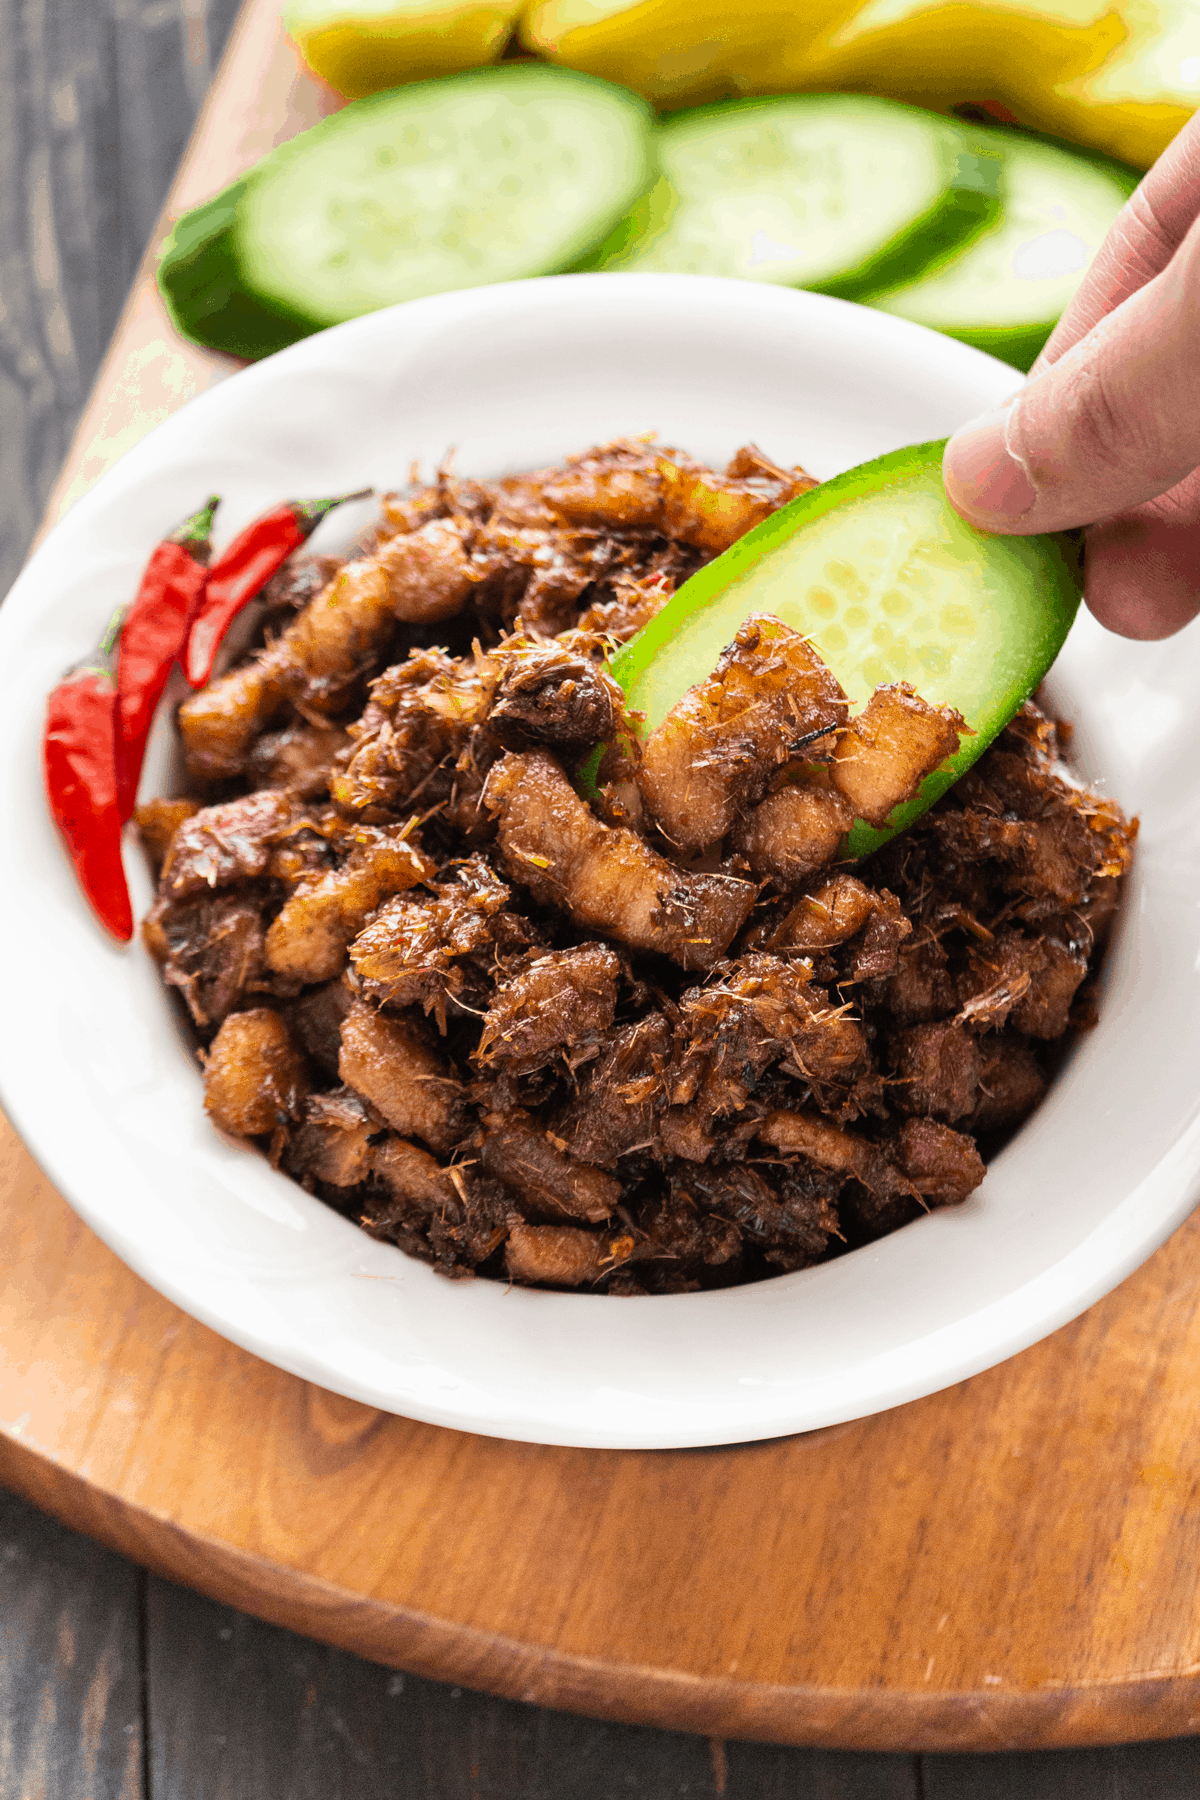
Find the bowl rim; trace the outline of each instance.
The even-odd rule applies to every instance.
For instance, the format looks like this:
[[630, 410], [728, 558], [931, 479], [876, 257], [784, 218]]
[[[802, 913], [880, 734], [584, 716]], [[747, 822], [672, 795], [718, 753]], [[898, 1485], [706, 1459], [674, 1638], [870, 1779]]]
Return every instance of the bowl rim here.
[[[0, 1039], [0, 1101], [39, 1164], [89, 1226], [139, 1275], [194, 1317], [276, 1366], [357, 1400], [440, 1425], [531, 1441], [619, 1448], [681, 1447], [784, 1435], [863, 1416], [944, 1388], [1016, 1353], [1078, 1315], [1135, 1269], [1190, 1212], [1200, 1185], [1200, 1107], [1138, 1184], [1065, 1254], [968, 1315], [911, 1338], [867, 1370], [821, 1374], [809, 1382], [803, 1399], [743, 1395], [744, 1405], [679, 1404], [672, 1415], [660, 1404], [616, 1421], [618, 1407], [571, 1415], [549, 1392], [510, 1393], [499, 1405], [469, 1380], [398, 1382], [394, 1368], [265, 1328], [247, 1315], [247, 1297], [261, 1299], [271, 1280], [189, 1259], [178, 1244], [169, 1258], [140, 1232], [148, 1213], [107, 1196], [38, 1097], [39, 1079], [11, 1033]], [[64, 565], [119, 495], [125, 500], [207, 432], [251, 410], [280, 380], [369, 361], [383, 343], [415, 356], [423, 333], [540, 318], [546, 326], [589, 311], [630, 318], [675, 305], [693, 319], [707, 313], [783, 330], [790, 320], [840, 342], [848, 335], [947, 368], [986, 396], [1021, 379], [985, 354], [892, 317], [808, 293], [703, 277], [576, 275], [423, 299], [335, 327], [235, 375], [189, 402], [127, 453], [56, 525], [29, 561], [0, 612], [0, 692], [17, 684], [18, 652], [39, 609], [51, 613], [63, 595]], [[681, 1328], [711, 1330], [718, 1314], [745, 1323], [752, 1295], [760, 1312], [811, 1290], [833, 1270], [844, 1271], [905, 1235], [898, 1233], [836, 1262], [748, 1287], [699, 1294], [640, 1297], [625, 1304], [655, 1314], [667, 1339]], [[481, 1318], [497, 1318], [500, 1299], [516, 1317], [542, 1315], [530, 1328], [538, 1342], [558, 1341], [563, 1304], [608, 1342], [613, 1334], [602, 1317], [622, 1309], [607, 1295], [549, 1293], [476, 1282], [471, 1303]], [[339, 1267], [375, 1279], [401, 1252], [369, 1238], [314, 1200], [344, 1234]], [[298, 1305], [307, 1294], [319, 1317], [338, 1275], [309, 1273], [293, 1284]], [[11, 810], [15, 776], [12, 758], [0, 785], [0, 820]], [[918, 1222], [948, 1237], [969, 1221], [943, 1215]], [[401, 1281], [414, 1287], [432, 1273], [406, 1259]], [[462, 1318], [462, 1287], [443, 1286], [453, 1318]], [[229, 1167], [253, 1153], [225, 1144], [221, 1153]], [[1096, 627], [1083, 623], [1084, 655], [1093, 653]], [[101, 958], [120, 960], [120, 952], [101, 944]]]

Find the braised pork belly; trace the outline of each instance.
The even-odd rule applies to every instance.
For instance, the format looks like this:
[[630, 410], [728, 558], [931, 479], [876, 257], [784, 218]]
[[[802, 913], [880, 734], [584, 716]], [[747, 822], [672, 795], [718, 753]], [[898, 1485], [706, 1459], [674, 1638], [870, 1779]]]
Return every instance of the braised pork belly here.
[[814, 482], [747, 446], [721, 474], [674, 450], [638, 441], [604, 445], [555, 468], [490, 482], [457, 479], [451, 468], [384, 501], [378, 522], [352, 558], [295, 556], [263, 591], [257, 647], [178, 709], [188, 791], [137, 813], [160, 889], [142, 930], [201, 1047], [208, 1114], [336, 1210], [442, 1272], [621, 1295], [674, 1293], [759, 1280], [837, 1257], [976, 1190], [990, 1155], [1040, 1102], [1070, 1036], [1090, 1022], [1095, 974], [1135, 833], [1114, 802], [1087, 790], [1062, 761], [1057, 724], [1031, 703], [923, 818], [862, 863], [847, 863], [842, 844], [855, 817], [880, 826], [959, 745], [965, 721], [896, 682], [856, 712], [809, 640], [767, 615], [746, 621], [714, 670], [647, 736], [607, 671], [607, 653], [643, 626], [685, 578]]

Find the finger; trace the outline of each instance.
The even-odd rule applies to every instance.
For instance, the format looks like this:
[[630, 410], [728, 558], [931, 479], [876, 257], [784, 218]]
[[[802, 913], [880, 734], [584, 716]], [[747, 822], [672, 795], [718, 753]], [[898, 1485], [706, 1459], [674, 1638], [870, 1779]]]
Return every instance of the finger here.
[[1056, 361], [1092, 329], [1094, 325], [1167, 267], [1200, 212], [1200, 116], [1198, 112], [1165, 150], [1119, 214], [1068, 307], [1030, 372], [1036, 375]]
[[1003, 410], [972, 423], [950, 440], [943, 463], [947, 494], [960, 514], [984, 530], [1030, 534], [1086, 524], [1123, 512], [1178, 485], [1200, 461], [1200, 221], [1166, 270], [1134, 294], [1061, 358], [1028, 383]]
[[1105, 627], [1130, 639], [1155, 640], [1171, 636], [1200, 612], [1200, 475], [1193, 475], [1176, 489], [1138, 509], [1092, 527], [1087, 534], [1085, 557], [1085, 596], [1088, 607]]

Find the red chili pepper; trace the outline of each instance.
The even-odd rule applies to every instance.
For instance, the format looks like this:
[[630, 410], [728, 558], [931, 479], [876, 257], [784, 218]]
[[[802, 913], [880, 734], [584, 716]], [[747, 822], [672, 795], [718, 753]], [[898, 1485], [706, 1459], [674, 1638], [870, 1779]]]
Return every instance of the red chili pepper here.
[[97, 916], [118, 939], [128, 942], [133, 932], [132, 910], [121, 856], [121, 818], [118, 810], [115, 753], [116, 686], [111, 667], [111, 655], [123, 614], [116, 614], [94, 660], [71, 671], [49, 696], [43, 740], [44, 779], [52, 815], [67, 840], [76, 874]]
[[117, 721], [116, 754], [118, 802], [122, 823], [132, 815], [146, 746], [154, 715], [175, 661], [183, 656], [189, 622], [203, 594], [211, 548], [210, 533], [219, 497], [215, 496], [153, 551], [121, 630], [117, 675]]
[[217, 651], [234, 617], [250, 602], [293, 551], [302, 545], [331, 510], [347, 502], [367, 497], [373, 491], [369, 489], [317, 501], [286, 502], [253, 521], [221, 554], [208, 573], [204, 598], [192, 623], [186, 650], [185, 673], [192, 688], [199, 688], [209, 680]]

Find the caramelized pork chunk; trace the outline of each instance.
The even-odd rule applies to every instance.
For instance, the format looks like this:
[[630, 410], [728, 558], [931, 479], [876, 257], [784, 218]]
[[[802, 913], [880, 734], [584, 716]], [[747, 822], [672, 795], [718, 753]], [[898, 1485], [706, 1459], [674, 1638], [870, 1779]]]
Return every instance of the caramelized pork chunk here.
[[896, 806], [916, 796], [925, 777], [953, 754], [967, 729], [964, 719], [951, 708], [930, 706], [916, 695], [910, 684], [902, 682], [879, 688], [839, 741], [832, 762], [832, 779], [839, 792], [849, 801], [855, 816], [876, 827], [883, 827]]
[[664, 1188], [661, 1184], [638, 1209], [637, 1223], [641, 1236], [636, 1246], [636, 1260], [651, 1260], [662, 1265], [654, 1270], [657, 1285], [694, 1289], [701, 1285], [707, 1272], [721, 1269], [733, 1275], [744, 1262], [742, 1233], [736, 1222], [711, 1211], [712, 1184], [696, 1190], [691, 1171], [677, 1170]]
[[754, 617], [741, 626], [733, 643], [726, 648], [712, 677], [691, 688], [644, 745], [638, 779], [643, 798], [667, 839], [682, 852], [697, 852], [722, 839], [741, 815], [760, 800], [774, 772], [809, 744], [837, 729], [847, 718], [848, 705], [841, 688], [805, 638], [774, 618]]
[[589, 658], [558, 643], [534, 643], [527, 640], [513, 640], [496, 659], [501, 669], [487, 723], [492, 734], [506, 748], [519, 751], [540, 744], [581, 752], [611, 738], [622, 715], [622, 697], [615, 683]]
[[561, 1059], [571, 1072], [598, 1054], [615, 1014], [621, 965], [615, 953], [605, 945], [588, 944], [539, 956], [499, 986], [485, 1015], [476, 1057], [485, 1067], [501, 1067], [515, 1074], [531, 1073]]
[[894, 1103], [901, 1112], [952, 1122], [967, 1115], [974, 1107], [981, 1071], [980, 1053], [976, 1039], [962, 1026], [948, 1022], [915, 1025], [899, 1033], [892, 1043], [892, 1062], [896, 1086]]
[[344, 774], [335, 777], [331, 790], [338, 805], [351, 816], [382, 820], [419, 803], [424, 811], [448, 801], [475, 731], [487, 718], [495, 682], [494, 667], [485, 659], [456, 659], [439, 650], [413, 652], [406, 661], [389, 668], [372, 686], [369, 702], [360, 720], [350, 730], [355, 746]]
[[1099, 883], [1118, 878], [1130, 867], [1135, 832], [1111, 800], [1083, 790], [1058, 759], [1053, 725], [1034, 706], [1028, 704], [955, 788], [945, 809], [930, 818], [930, 828], [945, 851], [961, 863], [994, 864], [1007, 891], [1036, 902], [1052, 901], [1074, 910], [1086, 908]]
[[247, 995], [268, 985], [265, 961], [264, 894], [245, 887], [222, 893], [204, 894], [178, 903], [159, 897], [143, 923], [143, 937], [148, 949], [162, 967], [165, 982], [180, 991], [194, 1023], [203, 1030], [215, 1026], [242, 1005]]
[[369, 1003], [359, 1000], [352, 1006], [342, 1026], [339, 1072], [343, 1082], [364, 1098], [393, 1129], [403, 1137], [419, 1137], [439, 1155], [447, 1154], [462, 1133], [465, 1111], [461, 1086], [415, 1025], [377, 1013]]
[[802, 1158], [829, 1174], [853, 1179], [879, 1199], [884, 1200], [899, 1196], [912, 1197], [917, 1191], [914, 1183], [891, 1160], [879, 1145], [839, 1127], [810, 1111], [775, 1110], [758, 1125], [758, 1136], [785, 1156]]
[[268, 609], [298, 612], [310, 603], [333, 579], [343, 565], [343, 558], [297, 551], [289, 557], [262, 590], [261, 599]]
[[334, 978], [343, 968], [347, 948], [370, 914], [385, 899], [432, 877], [435, 865], [406, 837], [406, 826], [389, 831], [363, 826], [344, 863], [299, 882], [268, 930], [265, 955], [270, 968], [305, 983], [324, 983]]
[[852, 805], [826, 778], [815, 777], [781, 787], [745, 815], [734, 834], [733, 843], [757, 874], [773, 877], [782, 887], [798, 887], [836, 858], [843, 838], [855, 818]]
[[374, 671], [398, 621], [428, 623], [445, 620], [461, 610], [479, 577], [465, 548], [461, 531], [452, 521], [436, 519], [413, 532], [388, 539], [373, 555], [345, 565], [283, 634], [278, 645], [281, 684], [290, 697], [319, 712], [337, 713], [361, 677]]
[[672, 1195], [677, 1199], [684, 1194], [701, 1215], [706, 1213], [734, 1225], [739, 1238], [766, 1252], [769, 1260], [779, 1269], [794, 1270], [808, 1266], [825, 1252], [829, 1238], [839, 1230], [835, 1201], [838, 1183], [828, 1181], [812, 1183], [785, 1179], [777, 1192], [761, 1171], [747, 1164], [719, 1168], [689, 1169], [672, 1177]]
[[853, 942], [853, 952], [843, 960], [842, 981], [864, 982], [892, 975], [897, 970], [900, 948], [913, 929], [911, 921], [903, 914], [898, 898], [886, 889], [873, 890], [851, 875], [838, 873], [802, 897], [765, 941], [768, 949], [801, 951], [814, 956]]
[[513, 1189], [517, 1197], [536, 1217], [601, 1223], [612, 1215], [622, 1195], [621, 1181], [597, 1168], [571, 1160], [558, 1146], [551, 1134], [522, 1109], [514, 1109], [502, 1115], [486, 1115], [483, 1122], [485, 1134], [481, 1160], [483, 1171]]
[[283, 1008], [289, 1027], [314, 1065], [336, 1079], [341, 1048], [341, 1027], [354, 997], [343, 977], [319, 986], [310, 988]]
[[535, 1285], [574, 1287], [594, 1284], [630, 1258], [636, 1241], [629, 1233], [596, 1233], [569, 1226], [531, 1225], [517, 1221], [510, 1226], [505, 1252], [506, 1269], [510, 1279]]
[[817, 484], [802, 470], [780, 470], [751, 445], [737, 453], [723, 476], [696, 463], [681, 452], [623, 440], [573, 459], [543, 491], [546, 502], [563, 518], [575, 523], [623, 531], [656, 531], [716, 556], [784, 503]]
[[690, 873], [668, 862], [632, 831], [601, 824], [578, 796], [555, 760], [546, 751], [525, 755], [508, 754], [491, 770], [484, 793], [484, 804], [497, 818], [501, 853], [507, 872], [542, 904], [559, 908], [587, 931], [606, 933], [630, 946], [667, 955], [686, 969], [706, 969], [719, 959], [749, 915], [756, 894], [752, 884], [725, 875]]
[[246, 774], [254, 787], [283, 790], [301, 800], [316, 800], [326, 795], [343, 756], [349, 754], [351, 742], [346, 731], [334, 726], [314, 726], [304, 723], [294, 723], [281, 731], [269, 733], [258, 739], [246, 763]]
[[167, 799], [155, 798], [136, 808], [135, 817], [138, 830], [156, 874], [160, 871], [169, 854], [172, 842], [179, 827], [192, 818], [201, 810], [199, 802], [188, 798]]
[[976, 1102], [972, 1112], [961, 1123], [973, 1134], [986, 1134], [1009, 1130], [1032, 1112], [1046, 1092], [1046, 1078], [1029, 1043], [1012, 1032], [1004, 1030], [980, 1040], [980, 1070]]
[[360, 681], [377, 672], [398, 621], [424, 623], [448, 618], [461, 609], [480, 576], [464, 546], [460, 530], [447, 520], [432, 520], [418, 531], [388, 540], [374, 555], [340, 567], [333, 580], [319, 590], [275, 644], [182, 703], [179, 720], [190, 776], [204, 784], [240, 775], [256, 738], [285, 711], [290, 699], [306, 714], [333, 716], [349, 701]]
[[947, 952], [938, 938], [929, 936], [911, 939], [900, 947], [896, 969], [881, 990], [881, 1001], [886, 1012], [898, 1026], [926, 1023], [952, 1015], [957, 1010], [957, 988], [950, 971]]
[[302, 1121], [290, 1135], [284, 1161], [288, 1173], [305, 1184], [325, 1183], [338, 1188], [355, 1186], [367, 1180], [372, 1173], [373, 1152], [370, 1139], [379, 1133], [379, 1125], [359, 1096], [346, 1087], [330, 1093], [311, 1094], [303, 1104]]
[[736, 960], [710, 985], [690, 990], [680, 1001], [677, 1037], [680, 1047], [669, 1081], [672, 1105], [695, 1105], [705, 1125], [743, 1109], [765, 1070], [780, 1062], [826, 1110], [834, 1110], [870, 1060], [862, 1031], [842, 1007], [832, 1006], [826, 993], [809, 983], [810, 966], [758, 952]]
[[838, 873], [816, 886], [790, 909], [769, 940], [772, 950], [788, 949], [816, 953], [834, 948], [857, 936], [873, 920], [882, 915], [899, 914], [899, 905], [893, 895], [871, 889], [853, 875]]
[[246, 1012], [233, 1014], [225, 1020], [212, 1043], [205, 1063], [205, 1106], [216, 1125], [237, 1137], [265, 1136], [299, 1116], [301, 1106], [312, 1085], [306, 1062], [279, 1014], [265, 1007]]
[[595, 635], [616, 644], [624, 643], [653, 618], [661, 609], [674, 590], [675, 585], [665, 574], [659, 573], [639, 578], [628, 576], [617, 577], [611, 584], [615, 597], [607, 601], [596, 601], [581, 614], [577, 622], [580, 632]]
[[400, 1138], [390, 1137], [373, 1150], [375, 1189], [365, 1202], [359, 1221], [373, 1236], [390, 1240], [452, 1277], [470, 1273], [499, 1249], [507, 1234], [505, 1190], [497, 1184], [469, 1177], [459, 1168], [443, 1169], [426, 1151]]
[[264, 653], [252, 662], [212, 682], [180, 704], [177, 719], [189, 780], [203, 790], [215, 783], [241, 776], [257, 738], [287, 710], [287, 698], [279, 676], [280, 660], [277, 654]]
[[387, 1191], [391, 1204], [380, 1217], [395, 1222], [404, 1216], [413, 1221], [430, 1218], [439, 1212], [452, 1216], [457, 1213], [461, 1197], [452, 1177], [428, 1152], [402, 1138], [390, 1134], [372, 1148], [370, 1155], [371, 1172]]
[[615, 531], [658, 531], [662, 521], [662, 497], [659, 467], [661, 453], [645, 442], [618, 440], [568, 460], [564, 468], [554, 474], [542, 489], [542, 499], [556, 517], [572, 524], [604, 528]]
[[452, 880], [432, 883], [434, 895], [393, 900], [386, 904], [352, 943], [349, 954], [359, 989], [377, 1002], [392, 1007], [419, 1006], [436, 1017], [441, 1033], [446, 1033], [448, 1003], [477, 1013], [490, 994], [495, 974], [527, 949], [537, 934], [530, 921], [510, 908], [511, 892], [481, 855], [474, 855], [453, 872]]
[[959, 1203], [981, 1183], [986, 1170], [971, 1138], [929, 1118], [909, 1118], [902, 1126], [898, 1137], [899, 1159], [904, 1173], [929, 1205], [950, 1205]]
[[683, 458], [676, 452], [659, 458], [658, 469], [662, 492], [662, 523], [667, 535], [678, 538], [715, 557], [784, 504], [818, 484], [801, 469], [783, 470], [770, 463], [752, 444], [737, 452], [722, 477]]
[[999, 932], [990, 944], [971, 949], [958, 987], [963, 1006], [956, 1022], [968, 1024], [977, 1030], [1003, 1026], [1007, 1020], [1024, 1035], [1047, 1040], [1061, 1037], [1067, 1028], [1074, 997], [1087, 971], [1087, 958], [1079, 950], [1048, 935], [1032, 939], [1012, 930]]
[[162, 892], [175, 900], [253, 880], [267, 873], [272, 851], [293, 825], [296, 812], [288, 795], [274, 790], [266, 790], [226, 804], [205, 808], [186, 819], [175, 833], [161, 878]]
[[805, 894], [787, 914], [771, 937], [771, 949], [794, 949], [810, 952], [825, 950], [841, 944], [858, 933], [872, 916], [878, 903], [878, 896], [853, 875], [837, 874]]
[[620, 1157], [655, 1146], [657, 1120], [667, 1102], [667, 1071], [673, 1052], [673, 1034], [663, 1015], [651, 1013], [614, 1031], [599, 1059], [589, 1069], [576, 1098], [552, 1121], [551, 1129], [575, 1159], [597, 1165], [612, 1166]]

